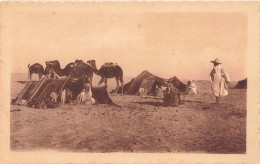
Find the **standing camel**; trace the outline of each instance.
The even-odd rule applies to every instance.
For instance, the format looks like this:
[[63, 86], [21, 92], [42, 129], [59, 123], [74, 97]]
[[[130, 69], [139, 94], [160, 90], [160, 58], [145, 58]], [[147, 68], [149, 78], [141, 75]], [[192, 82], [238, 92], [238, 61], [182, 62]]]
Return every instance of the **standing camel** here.
[[30, 63], [28, 66], [28, 70], [29, 68], [28, 72], [28, 76], [27, 80], [30, 80], [31, 82], [31, 77], [33, 73], [40, 75], [39, 76], [39, 81], [42, 77], [42, 75], [45, 75], [44, 69], [42, 65], [38, 63], [36, 63], [30, 66]]
[[55, 61], [47, 61], [46, 63], [45, 74], [48, 76], [52, 75], [52, 70], [53, 70], [60, 76], [67, 76], [69, 75], [71, 70], [74, 65], [74, 63], [71, 63], [67, 64], [65, 68], [63, 69], [61, 69], [60, 64], [58, 60], [53, 60]]
[[77, 60], [73, 63], [66, 64], [68, 65], [63, 69], [60, 68], [60, 65], [59, 61], [55, 60], [56, 61], [47, 61], [46, 63], [46, 67], [45, 71], [47, 75], [53, 74], [53, 70], [55, 73], [55, 74], [61, 77], [64, 76], [69, 76], [74, 79], [77, 79], [83, 76], [84, 75], [87, 77], [91, 84], [92, 84], [93, 73], [93, 69], [91, 65], [87, 63], [85, 63], [81, 60]]
[[122, 89], [122, 95], [123, 93], [123, 87], [124, 83], [123, 78], [123, 72], [122, 68], [118, 65], [113, 63], [105, 63], [104, 66], [103, 64], [99, 70], [97, 69], [95, 60], [90, 60], [86, 62], [88, 63], [93, 67], [94, 71], [94, 73], [102, 77], [99, 83], [98, 82], [99, 87], [104, 81], [106, 86], [107, 84], [107, 78], [114, 78], [116, 79], [117, 87], [115, 92], [116, 94], [119, 88], [119, 81], [120, 81]]

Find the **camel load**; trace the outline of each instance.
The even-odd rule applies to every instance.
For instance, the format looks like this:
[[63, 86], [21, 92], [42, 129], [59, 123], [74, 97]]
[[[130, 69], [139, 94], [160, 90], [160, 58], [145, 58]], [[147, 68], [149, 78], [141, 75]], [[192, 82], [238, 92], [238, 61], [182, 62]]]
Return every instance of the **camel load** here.
[[107, 62], [103, 65], [106, 67], [113, 67], [117, 65], [117, 63]]

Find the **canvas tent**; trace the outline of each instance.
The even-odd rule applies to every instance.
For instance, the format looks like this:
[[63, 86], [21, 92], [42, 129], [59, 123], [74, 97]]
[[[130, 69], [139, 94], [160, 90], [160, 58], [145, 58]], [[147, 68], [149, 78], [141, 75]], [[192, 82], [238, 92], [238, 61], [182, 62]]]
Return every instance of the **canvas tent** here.
[[[156, 86], [161, 87], [161, 86], [165, 86], [165, 82], [169, 82], [173, 84], [173, 86], [177, 87], [181, 92], [185, 92], [186, 88], [186, 85], [180, 81], [177, 77], [175, 77], [168, 79], [164, 79], [154, 75], [147, 71], [144, 71], [136, 77], [131, 80], [131, 81], [127, 83], [123, 86], [123, 90], [124, 94], [129, 95], [135, 95], [139, 94], [139, 92], [140, 88], [144, 90], [146, 95], [156, 96]], [[117, 92], [117, 93], [121, 94], [122, 92], [122, 87], [120, 87]]]
[[246, 89], [247, 87], [247, 77], [246, 79], [239, 81], [238, 82], [235, 86], [234, 89]]
[[59, 95], [66, 84], [67, 84], [68, 78], [62, 79], [56, 79], [46, 78], [46, 77], [38, 81], [28, 82], [19, 94], [15, 100], [15, 103], [18, 104], [22, 101], [24, 101], [23, 103], [24, 105], [33, 106], [38, 105], [43, 101], [49, 99], [52, 92], [54, 92], [58, 94]]
[[187, 85], [185, 84], [181, 81], [175, 76], [169, 79], [165, 81], [169, 81], [167, 82], [172, 83], [174, 87], [176, 87], [181, 93], [185, 93], [186, 91]]
[[[85, 82], [85, 78], [80, 78], [76, 80], [69, 77], [64, 78], [60, 79], [56, 79], [48, 78], [45, 77], [39, 81], [33, 81], [27, 82], [25, 86], [14, 101], [13, 103], [16, 104], [26, 105], [30, 107], [40, 107], [42, 102], [46, 103], [51, 101], [51, 95], [54, 91], [58, 96], [59, 99], [61, 94], [61, 93], [64, 88], [69, 88], [72, 92], [72, 99], [74, 100], [83, 88]], [[92, 87], [92, 96], [98, 103], [102, 103], [113, 104], [113, 102], [110, 97], [107, 91], [107, 87]]]

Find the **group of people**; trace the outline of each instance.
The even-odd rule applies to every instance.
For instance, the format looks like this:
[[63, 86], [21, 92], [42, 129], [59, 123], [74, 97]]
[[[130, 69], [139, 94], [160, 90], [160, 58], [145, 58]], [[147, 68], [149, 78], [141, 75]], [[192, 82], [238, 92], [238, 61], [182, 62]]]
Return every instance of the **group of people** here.
[[98, 104], [113, 104], [115, 105], [110, 96], [110, 95], [107, 90], [107, 86], [94, 87], [90, 86], [92, 85], [88, 82], [84, 84], [82, 88], [77, 94], [75, 97], [75, 98], [72, 99], [72, 91], [68, 88], [63, 89], [61, 93], [61, 102], [62, 104], [69, 103], [75, 103], [87, 105], [88, 104], [93, 104], [91, 105]]
[[[227, 84], [231, 82], [229, 75], [224, 69], [221, 65], [222, 64], [218, 58], [217, 57], [214, 61], [210, 61], [213, 63], [213, 68], [210, 73], [210, 79], [211, 87], [213, 94], [216, 98], [216, 104], [220, 104], [220, 98], [228, 95], [228, 86]], [[188, 91], [188, 92], [192, 92], [196, 94], [197, 94], [196, 87], [196, 86], [192, 81], [188, 81], [187, 87], [189, 88]]]
[[[222, 63], [220, 62], [218, 58], [217, 57], [214, 61], [210, 61], [214, 64], [213, 68], [210, 73], [210, 79], [211, 87], [213, 94], [216, 98], [216, 104], [220, 104], [220, 98], [228, 95], [228, 86], [227, 84], [231, 82], [230, 78], [227, 72], [221, 66]], [[164, 93], [164, 97], [163, 99], [167, 106], [168, 105], [173, 106], [177, 106], [180, 104], [181, 104], [180, 94], [178, 90], [170, 83], [169, 83], [166, 88], [165, 92]], [[190, 79], [187, 84], [186, 92], [185, 94], [193, 94], [197, 95], [197, 88], [195, 84], [194, 84]]]
[[[95, 104], [95, 100], [92, 96], [91, 84], [90, 83], [86, 83], [81, 90], [77, 96], [75, 100], [78, 104]], [[72, 101], [72, 91], [68, 88], [64, 88], [61, 93], [61, 98], [60, 96], [61, 102], [62, 104], [69, 103], [73, 102]], [[53, 98], [53, 95], [50, 96]]]

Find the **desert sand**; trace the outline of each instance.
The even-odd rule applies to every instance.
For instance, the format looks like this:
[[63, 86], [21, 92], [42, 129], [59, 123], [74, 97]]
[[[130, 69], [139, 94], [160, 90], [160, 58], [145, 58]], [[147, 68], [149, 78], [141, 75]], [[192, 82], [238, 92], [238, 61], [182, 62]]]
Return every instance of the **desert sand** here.
[[[127, 95], [111, 95], [112, 99], [119, 106], [93, 105], [71, 105], [67, 104], [61, 107], [50, 109], [35, 109], [22, 106], [17, 106], [11, 105], [11, 150], [16, 151], [49, 149], [62, 151], [77, 152], [160, 152], [217, 153], [228, 153], [233, 154], [246, 152], [246, 89], [229, 89], [229, 95], [221, 100], [221, 105], [213, 105], [215, 99], [213, 95], [208, 81], [195, 81], [199, 95], [182, 95], [183, 104], [178, 107], [164, 107], [162, 99], [158, 98], [133, 96]], [[12, 87], [12, 95], [15, 96], [18, 91]], [[18, 88], [20, 84], [16, 84]]]

